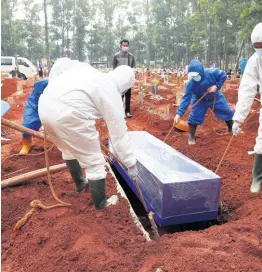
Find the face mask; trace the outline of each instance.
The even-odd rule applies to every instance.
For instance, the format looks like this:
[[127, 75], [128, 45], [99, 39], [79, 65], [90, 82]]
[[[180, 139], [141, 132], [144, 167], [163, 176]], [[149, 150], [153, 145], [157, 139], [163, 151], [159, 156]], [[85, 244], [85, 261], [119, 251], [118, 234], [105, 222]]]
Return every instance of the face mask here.
[[201, 76], [199, 75], [195, 76], [194, 76], [191, 78], [197, 82], [199, 82], [201, 80]]
[[256, 52], [259, 57], [262, 57], [262, 48], [255, 48]]
[[130, 47], [127, 47], [123, 46], [122, 49], [123, 52], [127, 52], [129, 48]]

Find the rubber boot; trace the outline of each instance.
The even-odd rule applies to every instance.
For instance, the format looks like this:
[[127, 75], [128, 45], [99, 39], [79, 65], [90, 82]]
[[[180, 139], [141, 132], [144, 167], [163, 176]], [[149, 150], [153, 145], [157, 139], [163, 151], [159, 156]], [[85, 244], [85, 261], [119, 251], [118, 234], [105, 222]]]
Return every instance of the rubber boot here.
[[19, 153], [21, 155], [27, 155], [30, 149], [32, 142], [32, 137], [26, 138], [23, 137], [22, 140], [22, 148]]
[[232, 132], [233, 120], [228, 120], [230, 121], [225, 121], [228, 128], [228, 132], [231, 133]]
[[262, 154], [255, 154], [253, 170], [252, 169], [253, 179], [251, 184], [250, 191], [253, 193], [259, 193], [261, 189], [262, 177]]
[[79, 163], [76, 159], [73, 160], [66, 160], [66, 164], [68, 168], [72, 178], [74, 180], [75, 184], [75, 191], [76, 193], [80, 193], [85, 190], [88, 184], [87, 178], [86, 180], [83, 175], [82, 169]]
[[189, 129], [190, 127], [188, 142], [189, 145], [193, 145], [196, 144], [195, 136], [197, 125], [195, 125], [189, 124]]
[[89, 180], [91, 196], [94, 203], [96, 209], [98, 210], [102, 210], [107, 207], [111, 205], [115, 205], [118, 201], [118, 197], [115, 195], [111, 196], [110, 198], [106, 200], [105, 183], [105, 179], [102, 179], [98, 180]]

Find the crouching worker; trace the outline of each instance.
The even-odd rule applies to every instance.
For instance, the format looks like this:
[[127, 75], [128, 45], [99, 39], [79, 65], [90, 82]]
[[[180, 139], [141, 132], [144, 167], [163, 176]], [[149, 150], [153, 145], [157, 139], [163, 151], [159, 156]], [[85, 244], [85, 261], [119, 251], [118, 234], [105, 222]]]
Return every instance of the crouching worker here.
[[[42, 125], [39, 117], [38, 110], [38, 105], [39, 99], [41, 95], [44, 91], [48, 84], [48, 78], [46, 78], [39, 81], [34, 84], [34, 87], [32, 92], [27, 99], [24, 111], [24, 118], [23, 123], [22, 125], [27, 128], [37, 131], [41, 128]], [[22, 148], [19, 154], [22, 155], [27, 155], [29, 151], [32, 144], [32, 136], [25, 133], [22, 133]], [[71, 61], [69, 67], [67, 63], [64, 66], [53, 69], [50, 73], [49, 79], [50, 77], [52, 78], [61, 74], [65, 71], [71, 67]]]
[[[22, 125], [27, 128], [37, 131], [39, 130], [42, 125], [38, 114], [38, 103], [40, 95], [42, 94], [46, 87], [48, 83], [48, 79], [42, 79], [34, 84], [34, 87], [32, 92], [27, 99], [24, 111], [24, 118], [23, 123]], [[27, 155], [29, 151], [32, 144], [32, 136], [25, 133], [22, 133], [22, 148], [19, 154], [23, 155]]]
[[226, 73], [224, 71], [217, 69], [205, 69], [199, 60], [192, 60], [189, 65], [188, 70], [189, 74], [188, 75], [190, 79], [187, 85], [185, 92], [175, 116], [174, 122], [179, 124], [180, 118], [184, 114], [188, 107], [190, 103], [195, 104], [208, 90], [208, 94], [193, 107], [188, 119], [188, 123], [190, 128], [188, 143], [189, 145], [195, 144], [195, 136], [196, 130], [198, 125], [202, 124], [205, 118], [205, 114], [210, 107], [212, 110], [214, 105], [214, 112], [217, 117], [225, 121], [228, 128], [228, 132], [232, 132], [232, 119], [234, 112], [230, 108], [227, 101], [222, 93], [221, 88], [227, 77]]
[[[105, 167], [105, 160], [100, 148], [99, 136], [95, 126], [95, 120], [103, 118], [106, 122], [113, 147], [121, 161], [128, 167], [128, 173], [133, 180], [137, 176], [136, 159], [131, 147], [127, 132], [124, 110], [121, 97], [123, 93], [134, 85], [135, 81], [134, 73], [132, 68], [123, 65], [108, 73], [103, 73], [95, 69], [86, 63], [74, 62], [68, 58], [63, 58], [56, 61], [52, 69], [63, 66], [64, 62], [71, 63], [71, 68], [62, 74], [51, 79], [51, 71], [48, 86], [39, 101], [39, 115], [42, 123], [51, 140], [60, 150], [76, 185], [76, 192], [84, 191], [87, 185], [89, 184], [92, 199], [96, 208], [100, 210], [110, 205], [116, 204], [117, 200], [117, 196], [112, 196], [106, 200], [105, 183], [106, 174]], [[83, 177], [82, 168], [86, 169], [85, 170], [87, 180]]]
[[[233, 134], [236, 135], [240, 134], [241, 130], [241, 125], [248, 115], [253, 102], [258, 90], [257, 86], [260, 86], [260, 99], [262, 96], [262, 92], [261, 88], [262, 84], [262, 23], [258, 23], [255, 27], [251, 35], [251, 40], [256, 51], [250, 58], [247, 63], [241, 82], [238, 93], [238, 101], [236, 105], [236, 111], [233, 118], [234, 122], [233, 127]], [[255, 156], [253, 169], [252, 174], [253, 174], [253, 178], [250, 189], [252, 193], [259, 193], [261, 189], [262, 177], [262, 110], [260, 107], [259, 124], [258, 135], [256, 139], [256, 144], [254, 148]]]

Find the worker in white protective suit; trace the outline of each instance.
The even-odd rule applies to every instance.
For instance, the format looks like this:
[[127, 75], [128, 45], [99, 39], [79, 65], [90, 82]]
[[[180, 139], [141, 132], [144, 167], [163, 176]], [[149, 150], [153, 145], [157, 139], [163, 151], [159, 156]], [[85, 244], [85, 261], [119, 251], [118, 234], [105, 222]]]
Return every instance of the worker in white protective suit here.
[[[251, 107], [253, 103], [255, 96], [260, 88], [260, 101], [261, 103], [262, 71], [262, 23], [260, 23], [255, 26], [251, 35], [251, 40], [253, 44], [254, 48], [256, 52], [251, 56], [247, 63], [241, 82], [239, 89], [238, 96], [238, 100], [235, 113], [233, 117], [234, 122], [232, 130], [234, 135], [240, 134], [241, 130], [241, 125], [244, 121], [248, 115]], [[259, 193], [261, 189], [262, 177], [262, 109], [260, 108], [259, 124], [258, 135], [256, 139], [256, 144], [254, 148], [255, 156], [253, 169], [252, 174], [253, 174], [253, 178], [250, 189], [252, 193]]]
[[[62, 58], [57, 61], [52, 68], [49, 79], [49, 83], [39, 101], [39, 115], [42, 123], [50, 138], [62, 153], [62, 157], [66, 162], [72, 177], [75, 182], [75, 189], [78, 193], [84, 190], [89, 183], [91, 196], [97, 210], [104, 209], [104, 208], [117, 202], [117, 196], [113, 196], [106, 200], [105, 185], [105, 179], [106, 175], [105, 166], [105, 160], [100, 148], [99, 135], [95, 127], [95, 120], [101, 118], [105, 120], [108, 128], [111, 142], [115, 151], [120, 159], [128, 168], [128, 173], [131, 178], [135, 179], [137, 175], [136, 158], [133, 152], [127, 133], [127, 129], [121, 95], [127, 90], [133, 86], [135, 82], [135, 77], [132, 68], [123, 65], [108, 73], [103, 73], [95, 69], [88, 64], [77, 62]], [[52, 72], [63, 70], [63, 66], [68, 66], [72, 67], [58, 76]], [[87, 181], [83, 176], [81, 168], [85, 169]]]

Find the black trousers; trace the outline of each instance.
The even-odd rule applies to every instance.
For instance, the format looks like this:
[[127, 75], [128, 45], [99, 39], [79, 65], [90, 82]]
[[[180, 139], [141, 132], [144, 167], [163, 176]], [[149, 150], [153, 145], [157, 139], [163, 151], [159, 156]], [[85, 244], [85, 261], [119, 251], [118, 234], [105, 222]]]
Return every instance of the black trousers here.
[[122, 100], [124, 97], [125, 96], [125, 113], [130, 113], [130, 109], [131, 97], [131, 87], [125, 94], [123, 97], [122, 95]]

